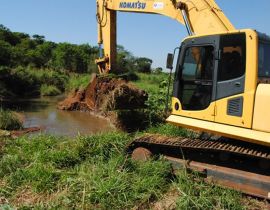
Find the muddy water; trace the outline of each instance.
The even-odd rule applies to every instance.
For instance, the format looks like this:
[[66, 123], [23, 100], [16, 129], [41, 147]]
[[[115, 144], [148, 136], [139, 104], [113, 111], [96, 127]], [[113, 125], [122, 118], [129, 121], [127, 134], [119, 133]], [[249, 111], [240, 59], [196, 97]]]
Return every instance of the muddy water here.
[[25, 118], [24, 125], [25, 128], [39, 126], [43, 128], [43, 132], [49, 134], [65, 136], [75, 136], [79, 134], [84, 135], [92, 134], [94, 133], [110, 131], [114, 129], [112, 125], [104, 118], [97, 117], [89, 113], [76, 111], [71, 112], [59, 110], [56, 107], [58, 102], [62, 100], [65, 96], [60, 96], [56, 97], [43, 97], [39, 99], [23, 100], [16, 100], [16, 102], [6, 102], [2, 105], [4, 106], [24, 114]]

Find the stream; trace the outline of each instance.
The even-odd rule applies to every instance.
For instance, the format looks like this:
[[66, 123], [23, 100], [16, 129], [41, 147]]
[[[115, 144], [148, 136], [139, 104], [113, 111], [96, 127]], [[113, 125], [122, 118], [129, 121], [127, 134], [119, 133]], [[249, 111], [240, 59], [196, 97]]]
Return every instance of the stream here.
[[87, 135], [102, 132], [110, 131], [114, 130], [114, 128], [109, 121], [103, 118], [95, 116], [91, 114], [86, 112], [74, 111], [64, 111], [56, 109], [57, 103], [66, 97], [62, 95], [63, 96], [49, 97], [43, 97], [36, 99], [19, 99], [14, 102], [2, 102], [2, 106], [11, 110], [16, 111], [23, 114], [25, 118], [24, 121], [24, 127], [26, 128], [40, 126], [42, 127], [42, 133], [61, 136], [69, 136], [73, 137], [79, 135]]

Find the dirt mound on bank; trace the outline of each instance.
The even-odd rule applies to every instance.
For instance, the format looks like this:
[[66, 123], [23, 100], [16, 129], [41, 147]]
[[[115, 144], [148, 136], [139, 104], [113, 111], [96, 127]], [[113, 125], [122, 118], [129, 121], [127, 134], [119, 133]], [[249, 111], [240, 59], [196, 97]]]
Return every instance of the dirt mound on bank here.
[[62, 110], [66, 110], [70, 111], [75, 110], [91, 111], [98, 112], [105, 112], [115, 110], [129, 110], [141, 108], [145, 107], [145, 101], [147, 100], [148, 96], [146, 92], [137, 88], [125, 80], [106, 76], [100, 76], [92, 75], [92, 78], [88, 86], [84, 89], [77, 89], [71, 94], [63, 101], [58, 104], [58, 108]]

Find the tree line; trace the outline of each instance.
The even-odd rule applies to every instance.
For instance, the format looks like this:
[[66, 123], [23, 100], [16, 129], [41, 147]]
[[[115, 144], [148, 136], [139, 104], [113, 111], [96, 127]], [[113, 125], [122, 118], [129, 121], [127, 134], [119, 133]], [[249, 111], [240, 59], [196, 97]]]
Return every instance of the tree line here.
[[[44, 36], [36, 34], [32, 36], [28, 34], [20, 32], [13, 32], [3, 25], [0, 25], [0, 66], [5, 66], [13, 68], [19, 66], [25, 67], [28, 66], [36, 68], [48, 68], [54, 70], [58, 70], [77, 73], [86, 73], [97, 72], [97, 67], [94, 59], [98, 57], [98, 48], [95, 46], [91, 46], [88, 44], [83, 44], [79, 45], [67, 43], [57, 43], [50, 41], [46, 41]], [[132, 71], [150, 73], [151, 71], [152, 60], [144, 57], [136, 57], [134, 56], [122, 46], [118, 46], [117, 64], [118, 63], [117, 69], [123, 72]]]
[[70, 72], [82, 73], [96, 70], [96, 66], [93, 59], [97, 56], [98, 51], [97, 47], [92, 47], [87, 44], [78, 45], [67, 43], [55, 43], [50, 41], [46, 41], [44, 36], [40, 35], [35, 35], [31, 36], [28, 34], [20, 32], [13, 32], [4, 26], [0, 24], [0, 65], [3, 66], [13, 67], [22, 66], [29, 66], [37, 68], [48, 68], [58, 70], [64, 70]]

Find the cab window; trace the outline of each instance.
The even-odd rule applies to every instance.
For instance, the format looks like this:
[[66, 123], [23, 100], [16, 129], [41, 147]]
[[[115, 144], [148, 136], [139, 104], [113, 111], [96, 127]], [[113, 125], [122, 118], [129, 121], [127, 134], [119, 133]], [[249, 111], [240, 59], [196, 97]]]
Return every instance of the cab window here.
[[206, 109], [210, 105], [212, 96], [212, 87], [213, 83], [212, 81], [214, 66], [214, 46], [194, 46], [186, 49], [182, 66], [182, 79], [180, 89], [180, 99], [182, 106], [183, 110], [201, 110]]
[[183, 65], [182, 78], [185, 80], [194, 80], [199, 79], [212, 80], [213, 68], [213, 52], [214, 48], [211, 46], [205, 46], [201, 47], [191, 47], [186, 50], [185, 57]]
[[233, 35], [229, 35], [221, 36], [220, 45], [221, 53], [221, 57], [219, 66], [218, 77], [218, 81], [224, 81], [234, 79], [242, 76], [245, 74], [246, 54], [245, 34], [231, 34]]
[[259, 43], [259, 77], [269, 78], [270, 76], [270, 44], [269, 42], [265, 42], [261, 41]]

